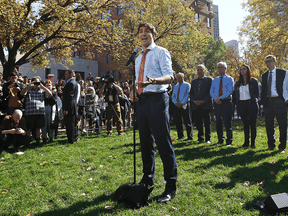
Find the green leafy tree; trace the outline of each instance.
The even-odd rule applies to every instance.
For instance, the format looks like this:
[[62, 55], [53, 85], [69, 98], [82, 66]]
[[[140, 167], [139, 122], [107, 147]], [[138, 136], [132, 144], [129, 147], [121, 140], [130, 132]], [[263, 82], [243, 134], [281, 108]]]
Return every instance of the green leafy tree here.
[[204, 47], [202, 53], [201, 51], [201, 56], [199, 61], [203, 63], [212, 76], [214, 76], [218, 75], [217, 64], [218, 62], [227, 60], [226, 57], [228, 55], [225, 55], [227, 48], [225, 44], [221, 38], [215, 40], [211, 37], [209, 37], [209, 39], [208, 44]]
[[287, 64], [288, 48], [288, 30], [287, 26], [288, 22], [288, 5], [286, 0], [250, 0], [242, 6], [250, 13], [244, 20], [240, 29], [239, 34], [242, 39], [242, 43], [247, 42], [247, 47], [245, 50], [245, 55], [246, 59], [252, 67], [255, 75], [259, 77], [266, 71], [266, 66], [264, 62], [267, 55], [272, 54], [276, 56], [278, 63], [278, 67], [285, 67], [285, 64]]
[[122, 60], [128, 58], [136, 47], [142, 47], [137, 37], [137, 28], [139, 23], [148, 22], [154, 25], [158, 33], [157, 37], [155, 39], [156, 44], [164, 47], [170, 51], [174, 64], [181, 67], [173, 67], [175, 68], [180, 68], [186, 72], [186, 74], [190, 74], [195, 73], [195, 65], [197, 62], [198, 57], [203, 47], [208, 42], [208, 36], [203, 34], [197, 30], [197, 24], [195, 21], [195, 14], [193, 9], [183, 5], [182, 1], [178, 0], [149, 0], [146, 2], [133, 0], [125, 3], [125, 19], [123, 20], [122, 43], [118, 46], [111, 46], [111, 53], [114, 59], [113, 64], [119, 71], [128, 71], [124, 64], [127, 62]]
[[[0, 60], [4, 69], [4, 77], [6, 78], [16, 65], [21, 65], [31, 62], [34, 66], [43, 67], [49, 63], [48, 54], [52, 53], [54, 58], [60, 62], [71, 63], [71, 52], [80, 46], [84, 46], [86, 57], [92, 57], [91, 52], [94, 48], [100, 49], [104, 49], [108, 47], [112, 41], [116, 40], [121, 41], [119, 37], [119, 29], [112, 29], [112, 22], [108, 21], [109, 13], [108, 9], [114, 8], [122, 2], [119, 0], [99, 0], [95, 1], [83, 0], [25, 0], [21, 1], [17, 0], [0, 0]], [[16, 62], [16, 53], [19, 53], [23, 56]]]

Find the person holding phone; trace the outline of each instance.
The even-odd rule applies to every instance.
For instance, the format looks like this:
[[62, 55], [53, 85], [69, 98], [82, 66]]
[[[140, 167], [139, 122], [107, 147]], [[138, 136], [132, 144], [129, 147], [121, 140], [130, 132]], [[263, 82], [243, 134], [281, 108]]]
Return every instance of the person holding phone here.
[[22, 98], [21, 92], [24, 88], [24, 84], [18, 81], [17, 78], [17, 71], [20, 69], [17, 67], [15, 67], [14, 72], [11, 73], [8, 82], [4, 84], [3, 89], [3, 99], [4, 97], [7, 101], [6, 100], [7, 106], [7, 114], [11, 116], [16, 109], [21, 109], [23, 105], [22, 102], [23, 96]]
[[45, 126], [45, 99], [46, 97], [50, 97], [52, 96], [52, 92], [41, 83], [39, 77], [34, 77], [29, 85], [21, 91], [21, 95], [25, 96], [25, 111], [24, 115], [27, 122], [27, 134], [30, 135], [30, 132], [33, 131], [34, 136], [36, 140], [36, 146], [40, 146], [40, 129]]
[[14, 115], [7, 115], [2, 121], [0, 125], [0, 154], [3, 149], [3, 151], [7, 151], [8, 150], [10, 145], [13, 145], [15, 150], [17, 150], [20, 145], [28, 145], [30, 142], [30, 140], [26, 133], [26, 122], [24, 118], [22, 118], [23, 114], [21, 110], [17, 109], [16, 109], [13, 114]]

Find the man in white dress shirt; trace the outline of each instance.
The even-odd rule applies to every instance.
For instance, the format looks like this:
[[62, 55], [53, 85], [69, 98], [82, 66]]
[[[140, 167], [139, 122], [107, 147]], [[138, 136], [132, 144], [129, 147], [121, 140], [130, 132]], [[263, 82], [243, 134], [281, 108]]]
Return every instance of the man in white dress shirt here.
[[142, 53], [136, 58], [135, 62], [136, 80], [138, 85], [137, 94], [137, 112], [136, 112], [139, 129], [140, 141], [143, 165], [143, 176], [140, 184], [141, 184], [147, 187], [154, 184], [155, 168], [155, 153], [154, 142], [156, 142], [158, 150], [164, 166], [164, 178], [166, 182], [165, 191], [157, 200], [160, 203], [164, 203], [171, 200], [176, 193], [177, 169], [175, 155], [170, 135], [169, 114], [169, 97], [166, 91], [173, 78], [172, 62], [171, 60], [170, 53], [165, 48], [157, 46], [154, 42], [154, 39], [157, 34], [154, 26], [149, 23], [143, 23], [138, 26], [139, 39], [142, 45]]

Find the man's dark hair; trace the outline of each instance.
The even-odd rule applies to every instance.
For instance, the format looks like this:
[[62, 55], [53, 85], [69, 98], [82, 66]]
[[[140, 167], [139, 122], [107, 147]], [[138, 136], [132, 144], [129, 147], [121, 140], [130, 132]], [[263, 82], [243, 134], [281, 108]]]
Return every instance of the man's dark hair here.
[[138, 27], [138, 35], [139, 33], [140, 28], [144, 26], [151, 30], [153, 36], [157, 36], [157, 33], [155, 28], [151, 23], [145, 22], [147, 23], [140, 23]]
[[67, 72], [71, 75], [72, 73], [72, 76], [75, 76], [75, 71], [73, 70], [67, 70]]

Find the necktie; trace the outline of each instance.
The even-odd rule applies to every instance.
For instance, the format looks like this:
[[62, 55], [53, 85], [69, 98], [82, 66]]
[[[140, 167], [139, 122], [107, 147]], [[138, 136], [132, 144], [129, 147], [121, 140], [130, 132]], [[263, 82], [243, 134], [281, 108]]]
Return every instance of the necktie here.
[[272, 73], [270, 70], [269, 75], [269, 76], [267, 84], [267, 97], [271, 97], [271, 92], [272, 78]]
[[177, 96], [177, 102], [179, 102], [180, 88], [182, 83], [179, 83], [179, 86]]
[[[145, 63], [145, 57], [147, 53], [149, 50], [150, 49], [146, 49], [143, 54], [141, 61], [139, 73], [138, 82], [143, 82], [144, 69]], [[142, 94], [143, 88], [138, 86], [138, 93], [140, 96], [141, 92]]]
[[223, 77], [221, 76], [220, 75], [220, 79], [219, 92], [218, 97], [219, 95], [219, 97], [223, 95], [223, 85], [222, 81]]

